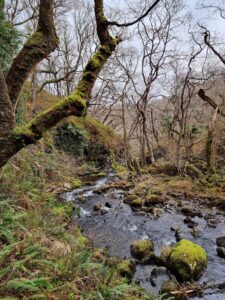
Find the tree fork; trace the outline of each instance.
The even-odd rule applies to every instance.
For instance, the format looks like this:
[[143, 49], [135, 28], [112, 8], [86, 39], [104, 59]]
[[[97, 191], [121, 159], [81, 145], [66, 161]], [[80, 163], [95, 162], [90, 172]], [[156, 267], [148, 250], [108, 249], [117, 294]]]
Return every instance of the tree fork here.
[[39, 114], [31, 120], [28, 124], [21, 128], [19, 127], [15, 127], [5, 136], [0, 135], [0, 167], [4, 165], [11, 157], [24, 147], [30, 144], [37, 142], [43, 135], [43, 133], [58, 123], [58, 121], [70, 115], [81, 116], [83, 115], [89, 102], [94, 84], [99, 74], [103, 68], [107, 60], [111, 56], [120, 40], [111, 37], [106, 26], [101, 26], [105, 19], [103, 12], [103, 5], [102, 0], [96, 0], [95, 3], [96, 19], [99, 37], [101, 44], [97, 52], [89, 60], [84, 70], [81, 78], [75, 90], [71, 95], [60, 101], [50, 108]]

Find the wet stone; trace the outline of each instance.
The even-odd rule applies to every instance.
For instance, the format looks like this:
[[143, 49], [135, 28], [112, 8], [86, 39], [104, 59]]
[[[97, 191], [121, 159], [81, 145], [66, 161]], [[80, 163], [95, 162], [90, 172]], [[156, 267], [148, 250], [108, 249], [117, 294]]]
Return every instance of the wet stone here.
[[157, 285], [159, 290], [160, 288], [165, 281], [170, 279], [170, 275], [168, 273], [167, 268], [163, 267], [154, 267], [152, 271], [150, 277], [150, 281], [153, 287], [154, 286], [155, 288]]
[[185, 218], [183, 222], [185, 223], [183, 224], [187, 224], [192, 221], [192, 218], [188, 216], [188, 217]]
[[225, 236], [221, 236], [223, 237], [218, 237], [216, 240], [216, 245], [219, 247], [224, 247], [225, 249]]
[[188, 229], [189, 228], [193, 228], [198, 226], [198, 223], [196, 221], [190, 220], [187, 224]]
[[181, 239], [182, 240], [181, 230], [180, 232], [180, 230], [176, 230], [175, 235], [176, 240], [178, 243]]
[[101, 209], [100, 213], [101, 211], [101, 215], [104, 215], [108, 213], [110, 211], [107, 209]]
[[192, 233], [191, 233], [194, 238], [201, 237], [202, 233], [201, 235], [201, 232], [198, 227], [194, 227], [192, 231]]
[[213, 219], [209, 219], [208, 218], [207, 223], [208, 226], [216, 228], [217, 226], [220, 222], [220, 220], [215, 218], [211, 218]]
[[177, 225], [172, 225], [170, 229], [172, 230], [170, 231], [179, 231], [180, 229], [181, 228]]
[[222, 258], [225, 258], [225, 248], [223, 247], [217, 247], [216, 251], [217, 249], [217, 255]]
[[181, 209], [181, 213], [182, 213], [188, 216], [192, 217], [199, 216], [197, 217], [202, 217], [202, 213], [191, 206], [187, 205], [183, 206]]
[[110, 208], [112, 207], [110, 203], [108, 202], [106, 202], [105, 205], [105, 207]]
[[98, 203], [93, 206], [93, 210], [97, 212], [101, 211], [102, 207], [101, 203]]

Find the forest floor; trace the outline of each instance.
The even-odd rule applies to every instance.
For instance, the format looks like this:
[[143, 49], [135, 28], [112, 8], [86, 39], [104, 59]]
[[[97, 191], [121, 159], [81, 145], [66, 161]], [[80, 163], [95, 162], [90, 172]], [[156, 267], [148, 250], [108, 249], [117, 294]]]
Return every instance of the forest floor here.
[[0, 299], [77, 299], [148, 299], [145, 293], [136, 285], [132, 285], [121, 275], [118, 267], [121, 260], [112, 258], [106, 253], [98, 249], [93, 249], [88, 239], [83, 236], [77, 226], [73, 221], [73, 207], [70, 203], [66, 203], [59, 200], [59, 195], [65, 191], [81, 186], [83, 174], [96, 174], [97, 177], [103, 175], [91, 164], [79, 163], [70, 156], [56, 150], [49, 152], [44, 143], [40, 142], [38, 146], [34, 146], [24, 149], [9, 162], [0, 172], [0, 217], [1, 221], [0, 228]]

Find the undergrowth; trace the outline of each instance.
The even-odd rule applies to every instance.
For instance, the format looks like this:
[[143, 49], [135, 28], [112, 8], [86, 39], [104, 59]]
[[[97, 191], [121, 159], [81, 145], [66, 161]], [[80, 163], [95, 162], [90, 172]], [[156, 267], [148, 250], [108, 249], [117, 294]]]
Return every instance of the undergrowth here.
[[[46, 171], [50, 166], [54, 166], [54, 159], [57, 160], [57, 153], [46, 154], [37, 147], [24, 150], [18, 155], [0, 171], [0, 293], [0, 299], [34, 299], [38, 300], [45, 299], [66, 299], [83, 300], [107, 299], [112, 300], [121, 299], [149, 299], [137, 286], [130, 284], [118, 274], [116, 266], [117, 260], [110, 257], [102, 251], [95, 251], [91, 246], [89, 241], [83, 236], [72, 220], [73, 206], [58, 200], [52, 188], [52, 184]], [[65, 176], [66, 170], [66, 164], [62, 164], [57, 176]]]

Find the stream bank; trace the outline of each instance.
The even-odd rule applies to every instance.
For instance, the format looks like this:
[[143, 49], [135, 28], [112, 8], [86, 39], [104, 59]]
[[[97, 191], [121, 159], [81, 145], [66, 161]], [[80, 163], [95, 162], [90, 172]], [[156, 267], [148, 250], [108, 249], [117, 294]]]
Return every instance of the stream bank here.
[[[94, 247], [107, 249], [112, 256], [117, 256], [123, 259], [133, 259], [130, 250], [130, 246], [133, 240], [148, 239], [153, 240], [155, 247], [155, 254], [160, 255], [161, 250], [173, 245], [180, 239], [188, 239], [200, 245], [206, 250], [208, 258], [208, 266], [202, 276], [197, 283], [200, 286], [210, 286], [210, 288], [204, 290], [202, 295], [190, 297], [193, 299], [204, 299], [208, 300], [225, 299], [225, 291], [223, 285], [223, 280], [225, 273], [225, 260], [217, 255], [217, 250], [216, 239], [225, 235], [224, 211], [214, 206], [213, 208], [206, 204], [205, 199], [199, 199], [187, 197], [186, 193], [171, 193], [170, 197], [164, 202], [154, 204], [154, 208], [148, 211], [133, 209], [125, 202], [127, 195], [131, 195], [134, 191], [135, 187], [125, 185], [126, 193], [120, 184], [114, 184], [118, 180], [113, 174], [98, 180], [94, 186], [86, 186], [64, 194], [64, 198], [68, 201], [72, 201], [75, 205], [75, 218], [78, 224], [82, 229], [84, 234], [92, 241]], [[163, 283], [167, 280], [174, 279], [173, 275], [169, 273], [167, 269], [153, 264], [145, 265], [137, 264], [135, 274], [133, 280], [138, 283], [147, 291], [153, 291], [158, 294]]]

